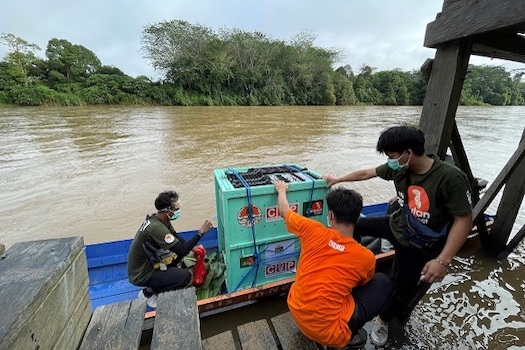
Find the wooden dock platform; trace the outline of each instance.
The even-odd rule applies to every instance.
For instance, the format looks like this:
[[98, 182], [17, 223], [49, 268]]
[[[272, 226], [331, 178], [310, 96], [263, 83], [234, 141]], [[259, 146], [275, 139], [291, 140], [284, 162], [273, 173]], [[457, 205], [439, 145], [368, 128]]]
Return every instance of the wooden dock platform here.
[[[274, 349], [284, 350], [317, 349], [315, 343], [305, 338], [299, 331], [288, 312], [269, 319], [256, 320], [239, 326], [235, 329], [202, 340], [197, 299], [194, 287], [160, 294], [154, 321], [146, 319], [146, 299], [138, 299], [100, 306], [92, 314], [88, 293], [87, 263], [83, 248], [83, 241], [81, 237], [66, 238], [18, 243], [6, 251], [0, 262], [0, 307], [3, 311], [0, 320], [0, 350], [23, 349], [92, 349], [103, 350], [148, 348], [153, 350], [172, 349], [198, 350], [203, 349], [245, 350]], [[151, 328], [150, 322], [154, 322], [150, 340], [143, 339], [144, 330]]]
[[292, 318], [289, 312], [272, 318], [270, 322], [265, 319], [255, 321], [238, 326], [237, 330], [240, 342], [236, 344], [232, 331], [228, 331], [206, 339], [202, 339], [202, 350], [220, 349], [243, 350], [258, 350], [262, 349], [269, 350], [317, 350], [318, 348], [316, 344], [302, 335]]

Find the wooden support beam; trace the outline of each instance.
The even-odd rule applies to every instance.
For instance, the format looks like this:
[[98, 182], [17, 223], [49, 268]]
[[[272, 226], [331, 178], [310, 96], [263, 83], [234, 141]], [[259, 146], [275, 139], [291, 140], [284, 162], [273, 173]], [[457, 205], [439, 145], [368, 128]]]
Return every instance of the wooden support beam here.
[[[501, 171], [489, 187], [482, 198], [475, 206], [473, 209], [473, 218], [476, 218], [483, 213], [496, 196], [501, 188], [506, 183], [509, 178], [516, 170], [520, 164], [520, 163], [525, 157], [525, 140], [522, 140], [519, 145], [517, 149], [510, 158]], [[523, 173], [518, 173], [515, 175], [523, 177]], [[522, 182], [524, 180], [521, 178]]]
[[456, 121], [454, 120], [453, 128], [451, 138], [451, 149], [454, 161], [454, 162], [459, 168], [463, 170], [467, 176], [472, 186], [473, 184], [474, 176], [469, 163], [464, 146], [463, 145]]
[[451, 5], [457, 2], [462, 1], [464, 0], [444, 0], [443, 5], [442, 9], [443, 8], [444, 9], [450, 5]]
[[425, 133], [426, 137], [425, 152], [438, 155], [441, 158], [443, 158], [449, 145], [454, 124], [455, 116], [461, 93], [470, 55], [471, 45], [471, 41], [465, 40], [446, 44], [439, 47], [436, 52], [435, 57], [432, 63], [432, 67], [425, 97], [419, 126]]
[[422, 65], [420, 69], [421, 73], [422, 73], [425, 80], [428, 84], [428, 82], [430, 78], [431, 71], [432, 69], [433, 59], [428, 58], [425, 61]]
[[[490, 249], [497, 255], [501, 252], [506, 245], [509, 238], [518, 213], [525, 194], [525, 156], [525, 150], [523, 150], [521, 161], [517, 162], [516, 167], [506, 183], [491, 231], [490, 240]], [[521, 140], [521, 144], [525, 144], [525, 128]]]
[[501, 250], [497, 256], [498, 261], [499, 260], [507, 258], [508, 256], [514, 249], [525, 237], [525, 224], [517, 233], [512, 239], [507, 246], [506, 246]]
[[473, 40], [472, 54], [492, 58], [496, 58], [510, 60], [525, 63], [525, 37], [515, 34], [508, 34], [496, 32], [491, 32], [484, 34], [475, 36], [471, 39]]
[[[453, 130], [451, 140], [451, 148], [453, 156], [455, 162], [466, 174], [472, 189], [472, 206], [476, 205], [480, 199], [480, 188], [478, 185], [478, 179], [474, 175], [471, 169], [460, 135], [456, 122], [454, 121]], [[472, 217], [474, 224], [478, 229], [479, 236], [482, 242], [488, 242], [488, 233], [484, 218], [480, 216], [479, 218]]]
[[470, 36], [497, 30], [516, 27], [521, 28], [525, 22], [525, 1], [521, 0], [485, 0], [467, 1], [466, 0], [453, 2], [444, 7], [440, 15], [432, 22], [427, 25], [424, 46], [428, 47], [435, 48], [444, 43], [460, 39], [466, 38]]

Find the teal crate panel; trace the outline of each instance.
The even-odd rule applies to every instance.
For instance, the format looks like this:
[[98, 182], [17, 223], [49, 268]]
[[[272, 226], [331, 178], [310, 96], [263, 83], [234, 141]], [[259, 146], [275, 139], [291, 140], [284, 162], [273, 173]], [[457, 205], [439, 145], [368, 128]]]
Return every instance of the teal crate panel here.
[[226, 267], [227, 274], [226, 283], [228, 293], [247, 288], [260, 286], [264, 284], [292, 277], [294, 276], [298, 264], [300, 251], [300, 244], [296, 236], [289, 234], [282, 239], [276, 240], [269, 240], [264, 243], [259, 243], [256, 245], [258, 254], [256, 254], [253, 245], [247, 245], [233, 249], [228, 252], [222, 252]]
[[[273, 184], [250, 186], [250, 202], [248, 198], [248, 193], [245, 187], [235, 188], [230, 180], [234, 169], [240, 174], [246, 173], [250, 167], [232, 169], [222, 169], [214, 171], [219, 249], [227, 252], [237, 246], [277, 237], [286, 230], [285, 224], [277, 209], [277, 194]], [[304, 170], [300, 165], [290, 165], [289, 167], [297, 170], [296, 176], [300, 181], [291, 182], [287, 194], [289, 202], [293, 210], [305, 216], [308, 208], [312, 205], [312, 213], [310, 217], [325, 224], [328, 210], [324, 199], [328, 190], [325, 182], [320, 175], [310, 170]], [[253, 217], [253, 228], [248, 213], [248, 209], [251, 202]], [[280, 167], [274, 165], [265, 167]]]

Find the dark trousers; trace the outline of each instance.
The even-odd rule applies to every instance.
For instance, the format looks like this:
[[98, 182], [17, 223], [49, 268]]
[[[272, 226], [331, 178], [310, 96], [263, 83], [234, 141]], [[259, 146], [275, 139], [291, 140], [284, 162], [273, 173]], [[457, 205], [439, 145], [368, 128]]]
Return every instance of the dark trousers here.
[[359, 219], [355, 227], [355, 231], [359, 237], [365, 235], [387, 239], [393, 246], [396, 252], [392, 269], [391, 277], [392, 285], [392, 294], [384, 308], [379, 314], [383, 321], [388, 322], [394, 318], [401, 322], [405, 322], [410, 316], [413, 309], [429, 288], [431, 284], [429, 283], [420, 282], [421, 271], [426, 263], [437, 255], [436, 250], [429, 252], [401, 245], [393, 235], [390, 228], [388, 215], [379, 217], [364, 217]]
[[191, 272], [185, 268], [171, 267], [169, 266], [166, 271], [154, 270], [152, 276], [143, 285], [152, 289], [154, 294], [162, 293], [173, 290], [185, 288], [191, 284], [192, 276]]
[[353, 334], [363, 327], [367, 322], [371, 320], [382, 311], [391, 294], [391, 282], [387, 276], [382, 273], [376, 273], [371, 280], [365, 285], [354, 288], [352, 293], [355, 303], [355, 310], [348, 324]]

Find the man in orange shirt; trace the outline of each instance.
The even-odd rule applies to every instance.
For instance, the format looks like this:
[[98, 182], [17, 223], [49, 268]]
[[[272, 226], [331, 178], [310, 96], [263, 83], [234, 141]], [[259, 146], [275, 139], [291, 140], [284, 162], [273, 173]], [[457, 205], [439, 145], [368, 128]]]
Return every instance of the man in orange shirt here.
[[298, 236], [301, 244], [301, 252], [295, 281], [290, 289], [287, 301], [290, 312], [302, 333], [309, 338], [317, 342], [331, 347], [352, 349], [364, 347], [368, 335], [362, 327], [379, 313], [391, 293], [391, 284], [389, 278], [381, 273], [375, 274], [375, 255], [352, 238], [354, 227], [362, 209], [362, 198], [357, 192], [347, 189], [333, 189], [327, 195], [326, 200], [329, 211], [328, 220], [330, 227], [326, 227], [317, 221], [303, 217], [291, 210], [286, 195], [289, 184], [282, 181], [274, 181], [278, 196], [279, 211], [285, 220], [288, 231]]

